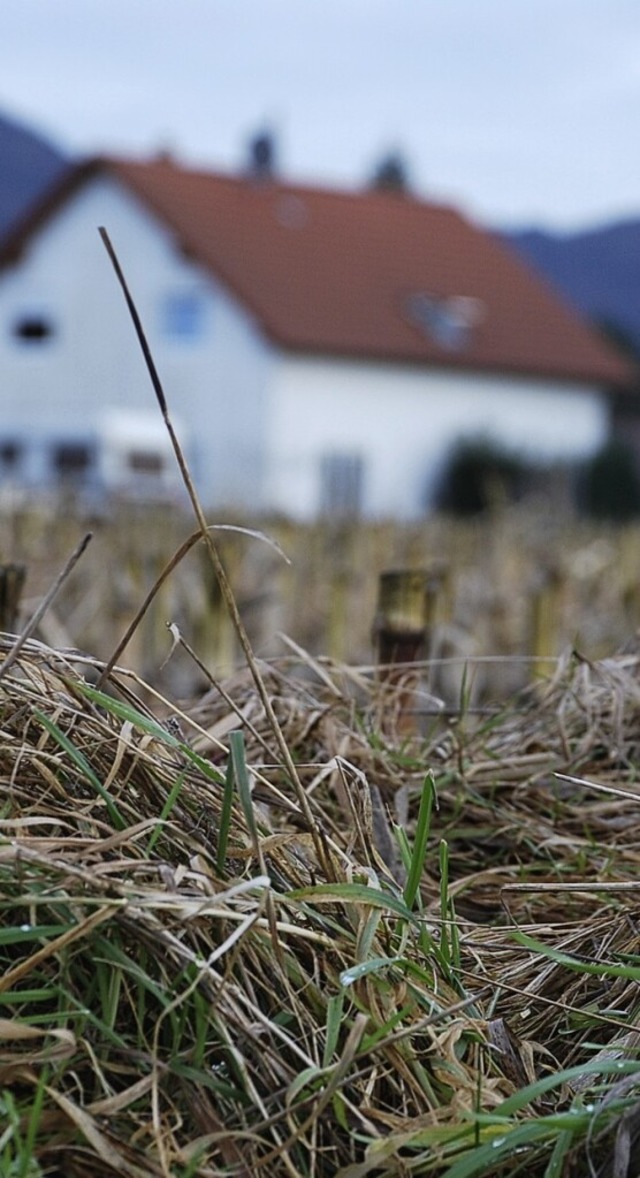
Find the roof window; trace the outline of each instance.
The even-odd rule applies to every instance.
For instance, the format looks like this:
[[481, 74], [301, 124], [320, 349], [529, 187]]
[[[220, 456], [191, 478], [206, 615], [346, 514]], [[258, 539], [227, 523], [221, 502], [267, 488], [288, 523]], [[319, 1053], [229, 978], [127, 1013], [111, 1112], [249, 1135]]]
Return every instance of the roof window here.
[[474, 330], [484, 317], [484, 305], [480, 299], [469, 296], [439, 296], [424, 292], [412, 294], [407, 301], [407, 316], [410, 322], [439, 346], [449, 351], [462, 351], [470, 346]]

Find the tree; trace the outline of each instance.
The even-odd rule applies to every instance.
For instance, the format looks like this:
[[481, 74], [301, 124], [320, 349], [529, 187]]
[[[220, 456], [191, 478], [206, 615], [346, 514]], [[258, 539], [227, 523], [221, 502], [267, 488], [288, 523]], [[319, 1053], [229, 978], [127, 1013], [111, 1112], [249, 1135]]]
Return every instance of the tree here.
[[579, 502], [585, 514], [598, 519], [607, 519], [620, 522], [634, 518], [640, 514], [640, 482], [633, 450], [620, 439], [612, 438], [584, 466], [578, 488]]

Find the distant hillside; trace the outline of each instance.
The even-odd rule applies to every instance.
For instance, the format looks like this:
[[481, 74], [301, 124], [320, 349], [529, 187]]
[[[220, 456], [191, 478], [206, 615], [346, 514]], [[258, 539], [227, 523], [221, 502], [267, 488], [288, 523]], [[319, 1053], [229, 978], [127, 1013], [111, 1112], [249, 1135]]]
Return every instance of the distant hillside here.
[[569, 235], [552, 234], [533, 230], [504, 234], [503, 238], [517, 248], [524, 260], [532, 264], [581, 312], [593, 321], [613, 326], [621, 336], [627, 336], [640, 357], [640, 219]]
[[33, 201], [37, 199], [68, 165], [69, 161], [57, 148], [35, 132], [12, 119], [0, 113], [0, 238], [9, 229], [10, 225], [22, 215]]

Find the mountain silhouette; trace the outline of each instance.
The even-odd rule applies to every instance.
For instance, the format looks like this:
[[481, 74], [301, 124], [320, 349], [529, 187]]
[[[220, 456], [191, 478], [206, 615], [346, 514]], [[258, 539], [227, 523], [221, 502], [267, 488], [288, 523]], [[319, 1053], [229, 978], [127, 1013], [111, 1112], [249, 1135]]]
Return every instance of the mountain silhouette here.
[[533, 229], [501, 235], [506, 242], [515, 248], [526, 262], [532, 265], [580, 312], [598, 326], [603, 327], [613, 339], [632, 348], [640, 359], [640, 218], [569, 234], [554, 234]]
[[0, 238], [4, 235], [10, 228], [62, 173], [70, 162], [62, 152], [41, 135], [17, 121], [0, 113]]

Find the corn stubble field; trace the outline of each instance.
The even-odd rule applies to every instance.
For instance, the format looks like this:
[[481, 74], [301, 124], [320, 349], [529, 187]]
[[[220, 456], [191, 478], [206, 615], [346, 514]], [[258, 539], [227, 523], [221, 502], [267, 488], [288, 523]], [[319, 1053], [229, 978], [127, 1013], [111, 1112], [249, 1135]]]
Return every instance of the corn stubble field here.
[[[408, 1175], [630, 1178], [640, 1171], [640, 914], [637, 873], [640, 862], [640, 655], [636, 652], [638, 530], [604, 530], [519, 509], [465, 525], [437, 518], [404, 530], [387, 524], [301, 529], [279, 519], [258, 526], [282, 548], [241, 532], [212, 531], [247, 631], [237, 639], [207, 548], [201, 537], [167, 577], [111, 670], [106, 664], [164, 567], [196, 527], [187, 513], [139, 509], [92, 521], [94, 539], [33, 633], [18, 650], [11, 634], [0, 636], [0, 905], [0, 1173], [4, 1176], [284, 1176], [312, 1178]], [[392, 567], [426, 568], [432, 583], [426, 661], [388, 676], [371, 664], [378, 573]], [[3, 558], [28, 566], [20, 629], [89, 523], [71, 512], [14, 506], [1, 517]]]

